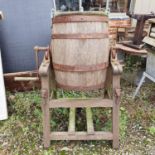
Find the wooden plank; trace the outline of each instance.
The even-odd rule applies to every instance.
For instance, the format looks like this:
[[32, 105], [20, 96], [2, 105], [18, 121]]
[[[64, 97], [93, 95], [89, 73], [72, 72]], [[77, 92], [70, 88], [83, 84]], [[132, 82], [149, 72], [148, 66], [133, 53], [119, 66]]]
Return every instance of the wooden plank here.
[[46, 148], [50, 146], [50, 137], [49, 139], [50, 131], [50, 113], [49, 109], [48, 104], [44, 103], [45, 104], [42, 104], [43, 118], [43, 143], [45, 148], [46, 146]]
[[112, 28], [130, 28], [131, 26], [131, 20], [130, 19], [120, 20], [122, 19], [118, 20], [110, 20], [109, 23], [109, 27]]
[[80, 108], [84, 107], [82, 108], [87, 107], [113, 107], [113, 101], [109, 99], [61, 99], [57, 100], [50, 100], [49, 103], [49, 108], [62, 108], [60, 107], [67, 108], [71, 108], [69, 107], [75, 108], [82, 107]]
[[155, 39], [147, 36], [147, 37], [144, 38], [143, 41], [144, 42], [147, 44], [152, 45], [150, 46], [155, 46]]
[[104, 12], [102, 11], [88, 11], [80, 12], [79, 14], [79, 11], [75, 11], [61, 12], [57, 11], [55, 14], [55, 16], [59, 16], [72, 15], [92, 15], [90, 16], [95, 15], [105, 16], [104, 17], [106, 16]]
[[118, 89], [120, 89], [120, 75], [117, 75], [113, 76], [113, 88], [114, 94], [113, 92], [114, 103], [112, 111], [112, 123], [113, 139], [113, 148], [118, 148], [119, 146], [119, 116], [120, 100], [120, 96], [117, 96], [116, 91]]
[[16, 77], [15, 76], [14, 81], [38, 81], [39, 79], [39, 77]]
[[[138, 55], [136, 56], [143, 55], [147, 55], [147, 50], [144, 49], [140, 50], [134, 49], [126, 46], [122, 44], [116, 44], [115, 48], [119, 51], [120, 50], [125, 53], [132, 55]], [[125, 43], [125, 42], [124, 41], [124, 43]]]
[[69, 119], [69, 125], [68, 130], [69, 134], [72, 134], [70, 135], [75, 134], [75, 120], [76, 108], [70, 108]]
[[45, 77], [41, 77], [41, 87], [42, 103], [43, 119], [43, 143], [45, 148], [46, 146], [46, 148], [50, 146], [50, 119], [51, 119], [50, 115], [50, 111], [48, 102], [50, 94], [50, 78], [49, 74]]
[[150, 34], [150, 38], [151, 37], [155, 39], [155, 33], [153, 32], [151, 32]]
[[14, 80], [16, 76], [17, 77], [35, 77], [37, 76], [37, 72], [35, 71], [28, 71], [24, 72], [20, 72], [10, 73], [4, 74], [4, 78], [6, 90], [13, 92], [19, 91], [23, 91], [32, 90], [35, 88], [41, 89], [40, 88], [40, 81], [16, 81]]
[[52, 132], [50, 135], [51, 140], [112, 140], [113, 138], [113, 134], [110, 132], [95, 132], [93, 133], [95, 134], [91, 135], [86, 132], [75, 132], [75, 134], [73, 135], [69, 135], [68, 132]]
[[88, 107], [87, 109], [86, 107], [86, 112], [87, 126], [87, 130], [88, 134], [94, 134], [94, 126], [93, 121], [92, 112], [90, 107]]
[[52, 23], [55, 23], [53, 24], [58, 23], [56, 24], [61, 23], [65, 23], [80, 22], [108, 22], [108, 17], [106, 16], [100, 16], [92, 15], [94, 16], [86, 15], [81, 15], [83, 16], [79, 15], [75, 15], [69, 16], [64, 15], [62, 16], [57, 16], [53, 19]]

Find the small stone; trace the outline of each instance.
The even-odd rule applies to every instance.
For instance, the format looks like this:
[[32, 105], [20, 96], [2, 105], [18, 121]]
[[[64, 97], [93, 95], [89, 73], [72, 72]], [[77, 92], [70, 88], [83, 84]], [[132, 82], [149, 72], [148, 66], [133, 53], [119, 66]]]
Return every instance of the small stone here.
[[7, 98], [11, 101], [13, 101], [15, 98], [15, 96], [13, 95], [11, 95]]

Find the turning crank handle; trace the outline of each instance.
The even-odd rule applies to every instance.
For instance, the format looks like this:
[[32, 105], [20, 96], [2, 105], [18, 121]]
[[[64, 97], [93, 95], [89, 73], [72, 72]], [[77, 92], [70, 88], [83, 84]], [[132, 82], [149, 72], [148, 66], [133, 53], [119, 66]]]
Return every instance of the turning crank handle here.
[[49, 46], [45, 47], [35, 46], [34, 49], [35, 52], [45, 51], [43, 52], [49, 51]]
[[16, 77], [15, 76], [14, 81], [39, 81], [39, 77]]
[[[45, 52], [45, 59], [48, 60], [49, 60], [49, 49], [50, 51], [49, 46], [45, 47], [36, 46], [35, 45], [34, 50], [36, 54], [36, 59], [35, 57], [36, 61], [36, 66], [38, 71], [39, 67], [39, 63], [38, 52], [42, 51]], [[15, 76], [14, 81], [38, 81], [39, 80], [39, 76], [35, 77], [16, 77]]]
[[48, 60], [49, 58], [50, 47], [49, 46], [45, 47], [36, 46], [35, 45], [34, 50], [36, 54], [36, 64], [38, 61], [38, 52], [43, 52], [41, 51], [45, 52], [45, 59]]
[[35, 46], [34, 48], [35, 54], [36, 68], [38, 71], [39, 69], [39, 60], [38, 53], [43, 51], [44, 52], [45, 52], [44, 58], [46, 59], [44, 60], [49, 60], [49, 55], [50, 47], [49, 46], [45, 47]]

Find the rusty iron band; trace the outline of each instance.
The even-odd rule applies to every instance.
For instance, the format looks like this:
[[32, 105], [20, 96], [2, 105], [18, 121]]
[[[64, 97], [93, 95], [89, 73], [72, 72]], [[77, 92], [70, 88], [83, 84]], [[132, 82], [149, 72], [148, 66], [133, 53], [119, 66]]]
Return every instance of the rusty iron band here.
[[109, 37], [109, 33], [107, 32], [103, 32], [105, 33], [99, 33], [85, 34], [54, 34], [52, 35], [52, 39], [101, 39], [108, 38]]
[[97, 85], [87, 86], [76, 86], [66, 85], [58, 83], [57, 82], [57, 87], [60, 88], [65, 89], [63, 90], [67, 90], [82, 91], [87, 91], [100, 89], [104, 88], [105, 84], [104, 82]]
[[58, 71], [69, 72], [84, 72], [97, 71], [106, 69], [109, 65], [109, 64], [108, 62], [104, 62], [106, 63], [102, 63], [93, 65], [83, 65], [75, 66], [65, 65], [53, 63], [53, 68]]
[[73, 15], [75, 16], [71, 15], [67, 15], [69, 16], [58, 16], [54, 18], [53, 18], [52, 22], [53, 24], [58, 23], [65, 23], [80, 22], [107, 22], [109, 21], [107, 17], [105, 16], [98, 16], [86, 15], [88, 16], [84, 15], [86, 16], [82, 15], [83, 16], [79, 15]]

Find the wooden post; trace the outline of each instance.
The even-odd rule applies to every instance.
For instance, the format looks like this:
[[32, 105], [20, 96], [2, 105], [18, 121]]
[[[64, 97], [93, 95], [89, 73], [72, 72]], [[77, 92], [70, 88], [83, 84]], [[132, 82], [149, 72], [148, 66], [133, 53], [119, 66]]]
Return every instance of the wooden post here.
[[[42, 63], [39, 71], [41, 76], [41, 85], [42, 103], [43, 119], [43, 143], [45, 148], [49, 147], [50, 145], [50, 120], [51, 118], [50, 119], [49, 103], [50, 87], [50, 81], [49, 83], [50, 79], [49, 72], [48, 70], [49, 70], [50, 63], [45, 64], [43, 63]], [[47, 75], [45, 73], [45, 69], [48, 69]]]
[[49, 101], [48, 103], [49, 90], [47, 89], [48, 85], [47, 86], [48, 82], [46, 82], [50, 79], [46, 78], [42, 78], [42, 91], [41, 89], [42, 93], [42, 99], [43, 97], [42, 101], [42, 105], [43, 117], [43, 139], [44, 147], [46, 148], [50, 146], [50, 118], [49, 103], [48, 105]]
[[113, 138], [113, 148], [118, 148], [119, 146], [119, 116], [120, 100], [119, 102], [120, 98], [120, 75], [114, 75], [113, 78], [113, 107], [112, 118], [112, 122]]

